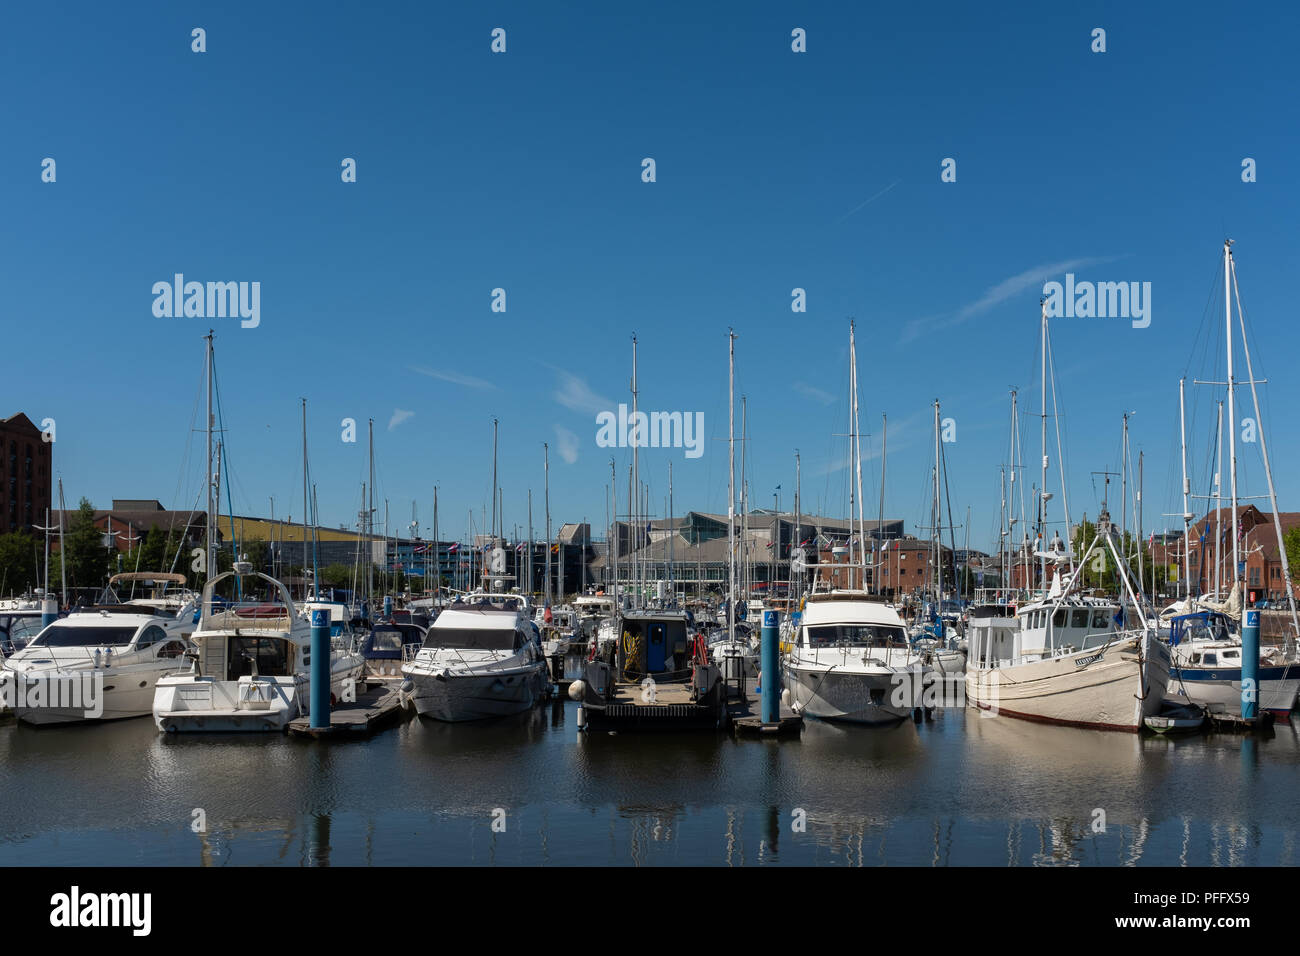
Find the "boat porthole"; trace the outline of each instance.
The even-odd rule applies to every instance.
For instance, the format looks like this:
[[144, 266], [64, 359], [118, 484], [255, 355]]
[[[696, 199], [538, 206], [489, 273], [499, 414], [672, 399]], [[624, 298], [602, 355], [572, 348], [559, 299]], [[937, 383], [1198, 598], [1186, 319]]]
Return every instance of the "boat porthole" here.
[[140, 688], [143, 688], [147, 686], [147, 681], [141, 681], [139, 685]]

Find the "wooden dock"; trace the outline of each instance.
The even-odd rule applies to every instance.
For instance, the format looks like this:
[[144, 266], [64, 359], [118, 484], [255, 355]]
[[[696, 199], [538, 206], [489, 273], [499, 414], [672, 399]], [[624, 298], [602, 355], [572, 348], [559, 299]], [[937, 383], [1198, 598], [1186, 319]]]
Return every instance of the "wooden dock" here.
[[358, 739], [365, 738], [391, 724], [407, 719], [414, 713], [413, 708], [405, 706], [399, 688], [400, 681], [392, 680], [376, 681], [372, 679], [354, 702], [337, 704], [331, 711], [329, 727], [312, 729], [309, 717], [300, 717], [290, 722], [288, 729], [291, 734], [304, 737]]
[[1207, 713], [1207, 728], [1215, 732], [1254, 733], [1270, 731], [1274, 725], [1275, 715], [1268, 711], [1262, 711], [1256, 718], [1246, 719], [1237, 714], [1222, 712]]
[[735, 736], [770, 737], [780, 737], [799, 736], [803, 726], [803, 717], [791, 710], [784, 702], [778, 701], [778, 716], [776, 722], [766, 723], [761, 719], [761, 699], [756, 693], [742, 696], [732, 696], [727, 701], [727, 707], [729, 722]]

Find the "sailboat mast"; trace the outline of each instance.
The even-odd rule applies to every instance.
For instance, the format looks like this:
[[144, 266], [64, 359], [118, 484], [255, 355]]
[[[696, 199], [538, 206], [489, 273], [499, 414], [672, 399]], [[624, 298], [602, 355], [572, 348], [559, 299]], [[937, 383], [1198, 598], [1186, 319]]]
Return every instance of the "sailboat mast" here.
[[1235, 415], [1235, 383], [1233, 359], [1233, 339], [1230, 279], [1232, 263], [1231, 245], [1233, 241], [1227, 238], [1224, 244], [1224, 281], [1226, 336], [1227, 384], [1230, 485], [1232, 525], [1232, 551], [1233, 555], [1232, 572], [1234, 585], [1238, 582], [1240, 573], [1240, 545], [1238, 534], [1237, 460], [1235, 442], [1237, 423]]
[[552, 593], [551, 531], [551, 520], [549, 506], [549, 450], [548, 443], [544, 443], [544, 500], [546, 535], [545, 583], [544, 596], [545, 606], [550, 606]]
[[883, 520], [885, 496], [886, 466], [887, 436], [887, 416], [882, 413], [882, 431], [881, 480], [877, 533], [873, 547], [873, 554], [878, 556], [873, 572], [873, 588], [876, 593], [882, 593], [879, 583], [880, 571], [879, 566], [880, 562], [885, 556], [885, 540], [883, 534]]
[[632, 557], [632, 579], [634, 588], [633, 607], [639, 607], [642, 599], [640, 546], [641, 538], [639, 523], [640, 494], [638, 449], [642, 438], [638, 415], [637, 350], [637, 338], [634, 332], [632, 338], [632, 375], [630, 384], [632, 400], [632, 468], [629, 476], [630, 484], [629, 504]]
[[527, 564], [526, 591], [530, 596], [534, 594], [533, 568], [532, 551], [534, 535], [532, 519], [532, 500], [530, 487], [528, 491], [528, 522], [527, 555], [526, 560]]
[[440, 607], [441, 575], [441, 551], [439, 541], [438, 510], [438, 489], [435, 484], [433, 503], [433, 543], [435, 574], [434, 579], [434, 592], [435, 600]]
[[1216, 438], [1217, 444], [1215, 478], [1215, 528], [1216, 532], [1215, 549], [1215, 588], [1216, 600], [1222, 600], [1222, 525], [1221, 502], [1222, 498], [1221, 483], [1222, 456], [1223, 416], [1223, 403], [1221, 399], [1217, 404], [1217, 431]]
[[729, 435], [728, 440], [729, 462], [728, 533], [729, 577], [728, 616], [728, 639], [734, 641], [735, 635], [736, 569], [735, 534], [735, 460], [734, 447], [735, 441], [734, 426], [734, 343], [736, 336], [733, 330], [729, 330]]
[[936, 399], [934, 403], [934, 445], [935, 457], [934, 478], [932, 558], [933, 575], [931, 583], [936, 597], [936, 613], [942, 608], [941, 520], [940, 472], [941, 462], [940, 435], [940, 402]]
[[369, 497], [367, 505], [366, 520], [366, 557], [364, 562], [366, 569], [366, 583], [364, 591], [368, 607], [372, 603], [373, 595], [373, 580], [374, 574], [373, 561], [374, 547], [373, 549], [374, 493], [375, 483], [374, 478], [373, 419], [368, 419], [368, 475], [369, 479], [368, 492]]
[[1244, 317], [1241, 307], [1235, 272], [1235, 263], [1232, 267], [1233, 290], [1236, 300], [1242, 338], [1243, 352], [1246, 361], [1256, 422], [1269, 494], [1274, 527], [1277, 540], [1283, 580], [1286, 586], [1289, 609], [1292, 617], [1293, 629], [1287, 640], [1288, 656], [1294, 651], [1294, 642], [1300, 634], [1300, 615], [1297, 610], [1286, 548], [1284, 543], [1276, 493], [1267, 448], [1266, 438], [1245, 328]]
[[[1047, 363], [1047, 324], [1046, 299], [1040, 302], [1041, 315], [1040, 352], [1041, 365], [1040, 374], [1040, 425], [1041, 477], [1038, 492], [1038, 549], [1041, 554], [1045, 554], [1046, 542], [1045, 534], [1046, 526], [1046, 478], [1048, 467], [1048, 456], [1046, 448], [1046, 385]], [[1040, 557], [1040, 583], [1044, 590], [1048, 587], [1047, 577], [1046, 558]]]
[[667, 570], [670, 606], [676, 607], [675, 600], [676, 596], [674, 570], [674, 541], [675, 537], [674, 518], [673, 485], [672, 464], [671, 459], [668, 463], [668, 509], [669, 513], [667, 561], [668, 565]]
[[307, 527], [309, 514], [308, 503], [308, 478], [306, 432], [306, 399], [301, 397], [301, 425], [303, 449], [303, 498], [304, 502], [303, 515], [303, 557], [304, 601], [310, 597], [305, 580], [308, 563]]
[[205, 562], [205, 573], [209, 582], [214, 575], [216, 567], [216, 511], [214, 502], [213, 469], [213, 334], [211, 329], [206, 337], [206, 377], [207, 381], [206, 398], [206, 424], [207, 456], [205, 465], [207, 490], [206, 511], [207, 536]]
[[611, 469], [611, 482], [610, 486], [611, 504], [611, 512], [613, 516], [613, 522], [611, 529], [614, 538], [612, 554], [613, 589], [612, 594], [616, 612], [621, 609], [619, 598], [619, 578], [618, 574], [619, 538], [617, 530], [617, 496], [616, 465], [615, 460], [612, 456], [610, 461]]
[[861, 465], [861, 448], [859, 430], [858, 387], [855, 336], [855, 323], [850, 320], [850, 353], [852, 392], [852, 407], [854, 440], [855, 472], [858, 528], [859, 562], [859, 587], [865, 590], [865, 544]]
[[1185, 415], [1185, 378], [1180, 378], [1179, 385], [1180, 427], [1180, 452], [1182, 476], [1182, 490], [1184, 581], [1186, 590], [1185, 598], [1190, 598], [1190, 553], [1189, 549], [1190, 519], [1191, 515], [1188, 508], [1188, 497], [1190, 489], [1187, 473]]

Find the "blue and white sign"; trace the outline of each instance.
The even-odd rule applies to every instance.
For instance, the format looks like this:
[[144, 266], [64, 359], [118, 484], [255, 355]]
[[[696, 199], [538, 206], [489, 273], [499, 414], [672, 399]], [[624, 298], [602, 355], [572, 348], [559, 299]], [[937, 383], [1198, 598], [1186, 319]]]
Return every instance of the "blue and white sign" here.
[[311, 624], [312, 628], [328, 628], [330, 625], [330, 618], [328, 609], [312, 609]]
[[774, 610], [763, 610], [763, 622], [762, 626], [765, 628], [774, 628], [778, 627], [778, 612]]
[[1245, 613], [1245, 626], [1250, 627], [1259, 627], [1259, 622], [1260, 612], [1256, 609], [1248, 609]]

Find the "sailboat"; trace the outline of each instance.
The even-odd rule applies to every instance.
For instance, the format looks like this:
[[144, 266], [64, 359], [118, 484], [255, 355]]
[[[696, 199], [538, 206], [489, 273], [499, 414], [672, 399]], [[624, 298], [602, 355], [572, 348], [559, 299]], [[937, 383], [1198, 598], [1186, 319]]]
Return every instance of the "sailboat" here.
[[[256, 572], [247, 561], [234, 561], [233, 570], [217, 575], [216, 507], [219, 475], [210, 468], [207, 478], [207, 539], [204, 558], [209, 579], [202, 592], [199, 623], [191, 638], [196, 650], [183, 655], [187, 666], [157, 680], [151, 709], [158, 729], [165, 732], [283, 731], [294, 718], [310, 713], [311, 653], [311, 624], [298, 613], [287, 586], [271, 576]], [[361, 677], [364, 659], [354, 650], [331, 641], [330, 684], [331, 699], [344, 697]], [[207, 343], [208, 418], [208, 462], [212, 463], [213, 336], [209, 333]], [[306, 472], [304, 468], [304, 516], [310, 514], [306, 497]]]
[[[1228, 416], [1230, 499], [1233, 581], [1226, 602], [1214, 597], [1190, 597], [1169, 616], [1169, 640], [1174, 666], [1167, 697], [1173, 703], [1198, 705], [1214, 711], [1241, 715], [1244, 655], [1241, 627], [1244, 563], [1240, 548], [1237, 465], [1235, 388], [1241, 383], [1235, 378], [1233, 303], [1236, 299], [1240, 332], [1273, 520], [1292, 626], [1282, 647], [1259, 648], [1257, 700], [1259, 709], [1288, 716], [1295, 707], [1300, 686], [1300, 661], [1296, 640], [1300, 624], [1282, 532], [1267, 445], [1245, 327], [1230, 240], [1225, 240], [1223, 257], [1227, 382], [1210, 384], [1225, 385]], [[1183, 384], [1180, 380], [1180, 421], [1183, 467], [1184, 572], [1190, 585], [1191, 571], [1187, 546], [1192, 514], [1187, 505], [1188, 492]], [[1219, 485], [1216, 463], [1216, 504]]]
[[[1040, 567], [1044, 584], [1048, 579], [1048, 561], [1054, 567], [1050, 586], [1014, 608], [1014, 624], [1005, 615], [1011, 608], [970, 616], [965, 684], [968, 703], [983, 710], [1021, 719], [1098, 729], [1139, 732], [1146, 718], [1159, 713], [1169, 677], [1170, 653], [1159, 639], [1155, 622], [1147, 618], [1117, 546], [1111, 520], [1103, 502], [1095, 537], [1077, 564], [1058, 536], [1046, 550], [1041, 544], [1047, 523], [1046, 506], [1050, 496], [1040, 487], [1037, 505]], [[1120, 601], [1083, 597], [1075, 593], [1091, 556], [1108, 552], [1113, 557], [1123, 590]], [[1041, 316], [1043, 359], [1043, 486], [1047, 472], [1046, 421], [1047, 314], [1044, 304]], [[1138, 628], [1125, 628], [1125, 597], [1138, 617]]]

